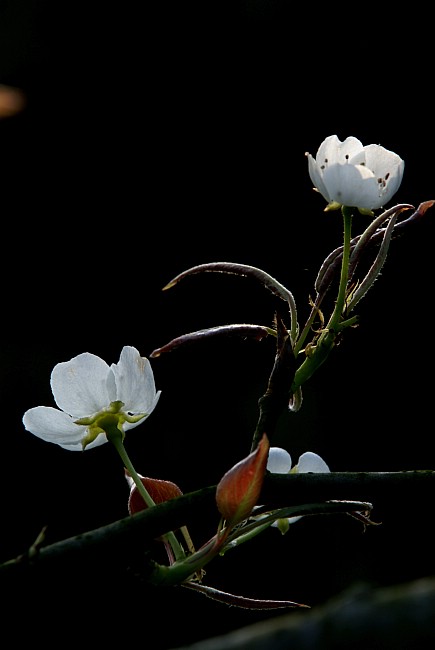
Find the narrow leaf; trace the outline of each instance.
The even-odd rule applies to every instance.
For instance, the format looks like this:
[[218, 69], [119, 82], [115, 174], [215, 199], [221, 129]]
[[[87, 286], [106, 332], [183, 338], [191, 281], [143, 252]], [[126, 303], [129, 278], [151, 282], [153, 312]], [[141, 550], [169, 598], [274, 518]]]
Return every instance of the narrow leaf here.
[[231, 336], [236, 335], [245, 338], [253, 338], [258, 341], [266, 337], [270, 333], [270, 329], [264, 326], [253, 325], [249, 324], [233, 324], [231, 325], [219, 326], [189, 333], [173, 339], [168, 343], [163, 346], [152, 351], [149, 358], [157, 358], [162, 354], [173, 350], [187, 344], [217, 336]]
[[298, 327], [297, 322], [297, 312], [295, 300], [293, 294], [284, 286], [274, 278], [259, 268], [248, 265], [226, 262], [215, 262], [194, 266], [181, 273], [171, 280], [162, 290], [167, 290], [173, 287], [184, 278], [190, 275], [205, 272], [216, 272], [239, 275], [247, 277], [251, 277], [259, 281], [274, 294], [278, 296], [288, 303], [291, 321], [291, 337], [295, 340]]
[[246, 609], [258, 609], [265, 610], [283, 608], [310, 608], [310, 606], [286, 600], [276, 600], [254, 599], [229, 593], [195, 582], [190, 581], [181, 584], [181, 586], [197, 591], [212, 599], [228, 605]]

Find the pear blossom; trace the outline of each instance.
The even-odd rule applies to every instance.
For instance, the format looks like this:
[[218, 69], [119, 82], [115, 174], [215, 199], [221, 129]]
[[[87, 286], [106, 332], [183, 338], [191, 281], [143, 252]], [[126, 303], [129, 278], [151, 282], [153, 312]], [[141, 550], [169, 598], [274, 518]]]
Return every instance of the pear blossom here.
[[124, 436], [126, 430], [135, 428], [151, 414], [157, 404], [161, 391], [156, 391], [153, 372], [149, 360], [141, 355], [135, 347], [125, 346], [121, 352], [119, 362], [110, 366], [98, 356], [87, 352], [80, 354], [69, 361], [58, 363], [52, 371], [50, 382], [54, 400], [58, 408], [43, 406], [37, 406], [26, 411], [23, 417], [23, 423], [26, 429], [43, 440], [54, 443], [68, 450], [78, 451], [99, 446], [107, 442], [105, 427], [115, 425]]
[[343, 206], [354, 207], [367, 212], [383, 207], [390, 200], [400, 187], [404, 170], [404, 161], [395, 153], [379, 145], [372, 144], [363, 146], [359, 139], [352, 136], [346, 138], [342, 143], [336, 135], [331, 135], [324, 140], [318, 150], [315, 159], [310, 153], [306, 153], [308, 160], [308, 171], [315, 188], [324, 197], [328, 204], [325, 210], [337, 209]]
[[[305, 452], [300, 456], [297, 464], [292, 467], [292, 461], [290, 453], [281, 447], [271, 447], [269, 451], [269, 455], [267, 464], [267, 468], [270, 472], [283, 474], [290, 473], [329, 473], [330, 469], [324, 460], [318, 454], [309, 451]], [[294, 523], [299, 520], [303, 516], [296, 516], [284, 519], [279, 519], [271, 525], [277, 527], [283, 534], [288, 531], [289, 524]]]

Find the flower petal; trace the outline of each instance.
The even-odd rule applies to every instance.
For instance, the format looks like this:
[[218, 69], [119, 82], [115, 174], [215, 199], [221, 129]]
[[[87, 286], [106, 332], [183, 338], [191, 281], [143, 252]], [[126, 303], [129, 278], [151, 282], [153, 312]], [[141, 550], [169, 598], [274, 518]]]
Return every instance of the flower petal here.
[[[384, 177], [387, 173], [396, 174], [401, 170], [404, 165], [404, 161], [395, 153], [386, 149], [379, 145], [372, 144], [364, 147], [366, 162], [367, 167], [373, 172], [375, 176], [380, 176]], [[353, 160], [351, 162], [355, 164]]]
[[38, 437], [46, 441], [62, 445], [79, 445], [81, 450], [81, 442], [87, 427], [74, 424], [73, 419], [64, 412], [52, 407], [38, 406], [25, 412], [23, 419], [23, 423], [26, 429]]
[[[137, 349], [126, 345], [122, 350], [118, 364], [112, 364], [111, 369], [113, 373], [115, 380], [117, 392], [117, 399], [124, 403], [124, 410], [130, 413], [146, 413], [148, 416], [154, 409], [160, 396], [160, 391], [156, 392], [154, 377], [150, 362], [147, 358], [141, 356]], [[126, 423], [125, 430], [133, 428], [140, 423], [130, 424]]]
[[308, 169], [310, 177], [314, 187], [320, 192], [325, 200], [329, 202], [330, 198], [326, 187], [323, 181], [322, 174], [320, 169], [315, 160], [311, 154], [307, 154], [308, 162]]
[[309, 451], [302, 454], [299, 458], [298, 465], [294, 468], [297, 472], [302, 473], [329, 473], [330, 469], [326, 463], [318, 454]]
[[318, 149], [315, 161], [309, 153], [308, 155], [309, 175], [315, 187], [322, 195], [328, 203], [335, 200], [331, 193], [331, 189], [325, 181], [324, 177], [325, 171], [334, 165], [348, 163], [349, 159], [358, 157], [362, 158], [361, 163], [364, 159], [363, 146], [358, 139], [352, 136], [349, 137], [342, 143], [336, 135], [332, 135], [325, 139]]
[[91, 415], [109, 406], [111, 400], [108, 392], [107, 383], [109, 372], [109, 366], [99, 357], [90, 353], [82, 353], [69, 361], [57, 364], [51, 373], [51, 386], [54, 398], [58, 407], [76, 419]]
[[372, 170], [378, 182], [378, 188], [382, 201], [382, 205], [388, 203], [399, 188], [402, 181], [404, 170], [404, 161], [395, 153], [377, 145], [369, 145], [364, 148], [366, 156], [366, 164], [369, 169]]
[[326, 138], [320, 146], [316, 155], [316, 161], [319, 166], [327, 165], [328, 166], [339, 163], [339, 164], [343, 164], [347, 163], [349, 159], [356, 155], [363, 150], [363, 145], [358, 139], [352, 136], [347, 137], [342, 143], [336, 135], [333, 135]]
[[324, 182], [328, 189], [330, 199], [348, 207], [354, 207], [363, 208], [371, 210], [381, 206], [383, 202], [383, 198], [380, 202], [378, 182], [372, 172], [365, 165], [359, 165], [355, 166], [348, 164], [336, 164], [329, 167], [324, 174]]
[[272, 447], [269, 449], [269, 453], [267, 465], [267, 470], [273, 473], [289, 473], [291, 468], [292, 461], [289, 452], [282, 448], [276, 447]]

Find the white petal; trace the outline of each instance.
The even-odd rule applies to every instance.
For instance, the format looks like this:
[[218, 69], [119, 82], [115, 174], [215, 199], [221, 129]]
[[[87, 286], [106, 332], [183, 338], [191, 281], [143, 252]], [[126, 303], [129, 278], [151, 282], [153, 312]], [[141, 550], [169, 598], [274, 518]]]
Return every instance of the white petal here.
[[291, 468], [291, 457], [288, 451], [278, 447], [270, 447], [269, 452], [267, 466], [267, 470], [273, 473], [289, 473]]
[[323, 174], [321, 169], [314, 159], [311, 154], [307, 154], [308, 162], [308, 169], [310, 177], [314, 187], [321, 193], [325, 200], [329, 202], [330, 198], [326, 187], [323, 181]]
[[[74, 424], [73, 418], [62, 411], [51, 407], [40, 406], [31, 409], [26, 412], [23, 417], [23, 423], [26, 429], [43, 440], [57, 444], [63, 448], [75, 451], [83, 451], [82, 442], [87, 432], [87, 427]], [[86, 450], [94, 447], [108, 442], [105, 434], [100, 434], [94, 441], [86, 446]]]
[[396, 175], [398, 171], [403, 165], [403, 160], [395, 153], [390, 151], [379, 145], [369, 145], [364, 148], [367, 167], [373, 171], [374, 175], [383, 177], [388, 173]]
[[328, 167], [324, 174], [324, 182], [327, 187], [331, 200], [346, 206], [351, 207], [363, 208], [371, 210], [375, 209], [381, 206], [379, 194], [379, 186], [376, 178], [368, 167], [361, 165], [354, 166], [349, 164], [338, 164]]
[[326, 138], [320, 145], [316, 154], [316, 160], [319, 165], [327, 164], [329, 162], [336, 162], [336, 157], [337, 151], [341, 143], [337, 135], [331, 135]]
[[[118, 364], [112, 364], [111, 369], [115, 378], [117, 394], [117, 399], [122, 401], [125, 405], [124, 410], [133, 413], [146, 413], [148, 416], [154, 409], [160, 396], [160, 392], [156, 392], [154, 377], [150, 362], [147, 358], [141, 356], [137, 349], [126, 345], [122, 350]], [[139, 423], [133, 425], [125, 426], [125, 430], [133, 428]]]
[[302, 518], [302, 514], [301, 516], [296, 516], [288, 518], [288, 523], [291, 524], [292, 524], [298, 521]]
[[297, 466], [297, 471], [300, 473], [329, 473], [330, 469], [326, 463], [318, 454], [311, 452], [304, 452], [299, 458]]
[[60, 444], [74, 444], [81, 441], [85, 434], [86, 427], [74, 424], [73, 419], [65, 413], [55, 408], [40, 406], [27, 410], [23, 417], [23, 423], [26, 429], [38, 437], [49, 442]]
[[363, 148], [362, 143], [356, 138], [352, 136], [347, 137], [342, 143], [336, 135], [332, 135], [325, 139], [323, 143], [320, 146], [316, 155], [316, 161], [319, 166], [323, 165], [327, 166], [338, 163], [344, 164], [352, 157], [358, 154]]
[[329, 168], [339, 164], [341, 165], [348, 164], [348, 160], [359, 158], [358, 163], [365, 162], [365, 155], [362, 143], [356, 138], [352, 136], [348, 137], [345, 141], [341, 142], [335, 134], [325, 139], [318, 149], [315, 161], [310, 154], [307, 153], [309, 169], [309, 174], [313, 184], [322, 195], [328, 203], [333, 201], [342, 202], [334, 198], [332, 191], [337, 189], [336, 182], [325, 179], [325, 173]]
[[401, 168], [397, 170], [397, 174], [393, 176], [390, 176], [383, 191], [382, 200], [382, 204], [378, 207], [382, 207], [390, 201], [399, 188], [401, 184], [403, 176], [404, 167], [404, 163], [402, 160]]
[[397, 154], [377, 145], [369, 145], [365, 148], [367, 167], [373, 171], [374, 175], [378, 182], [379, 197], [382, 202], [379, 207], [383, 206], [390, 201], [392, 197], [398, 190], [402, 181], [404, 170], [404, 162]]
[[[124, 475], [128, 485], [130, 492], [131, 493], [136, 487], [135, 483], [133, 479], [130, 474], [128, 474], [125, 470], [125, 474]], [[141, 477], [143, 476], [139, 475], [140, 478], [143, 478]]]
[[113, 363], [108, 372], [106, 385], [108, 394], [109, 404], [115, 401], [118, 399], [117, 394], [116, 381], [113, 372], [112, 368], [114, 364]]
[[109, 406], [110, 399], [107, 387], [107, 380], [110, 370], [107, 364], [98, 356], [88, 353], [83, 353], [67, 362], [63, 362], [56, 365], [52, 372], [51, 379], [51, 386], [55, 401], [59, 408], [71, 415], [76, 419], [93, 414]]

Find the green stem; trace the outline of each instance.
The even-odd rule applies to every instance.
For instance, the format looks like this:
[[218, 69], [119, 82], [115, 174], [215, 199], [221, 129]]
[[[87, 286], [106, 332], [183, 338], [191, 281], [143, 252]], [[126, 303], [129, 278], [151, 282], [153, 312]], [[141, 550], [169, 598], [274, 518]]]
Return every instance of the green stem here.
[[190, 579], [196, 574], [200, 573], [204, 566], [209, 563], [212, 559], [218, 555], [228, 535], [220, 536], [219, 533], [192, 555], [177, 562], [168, 567], [154, 563], [154, 569], [149, 579], [152, 584], [169, 586], [179, 584]]
[[220, 552], [220, 555], [224, 555], [227, 551], [238, 546], [243, 543], [252, 539], [262, 532], [270, 527], [273, 522], [272, 520], [262, 525], [258, 525], [254, 528], [250, 528], [247, 532], [231, 539], [225, 544]]
[[[127, 453], [123, 443], [123, 435], [116, 425], [111, 426], [106, 426], [105, 432], [109, 441], [114, 445], [125, 467], [129, 473], [145, 503], [148, 507], [152, 507], [156, 505], [154, 501], [145, 487], [135, 469]], [[171, 531], [162, 536], [163, 540], [170, 544], [176, 560], [185, 558], [185, 553], [173, 531]]]
[[342, 210], [344, 229], [343, 242], [343, 250], [339, 288], [335, 307], [329, 321], [320, 336], [314, 348], [310, 354], [296, 371], [292, 389], [294, 394], [313, 374], [326, 360], [335, 344], [335, 340], [338, 333], [345, 327], [350, 326], [354, 321], [350, 321], [340, 322], [345, 304], [348, 279], [348, 273], [350, 249], [352, 216], [352, 210], [344, 205]]
[[318, 313], [319, 309], [319, 305], [315, 305], [313, 308], [300, 336], [297, 341], [294, 347], [294, 352], [295, 358], [299, 354], [303, 347], [306, 339], [311, 330], [312, 325]]
[[340, 329], [340, 322], [345, 304], [347, 284], [348, 282], [349, 257], [350, 253], [351, 229], [352, 221], [352, 211], [350, 208], [343, 206], [342, 210], [344, 230], [344, 236], [340, 283], [336, 304], [332, 315], [325, 329], [335, 331]]

